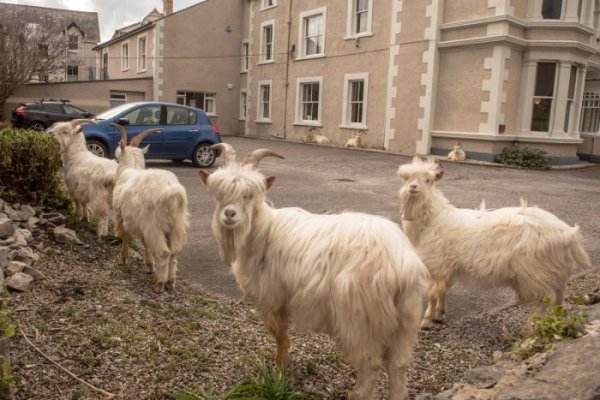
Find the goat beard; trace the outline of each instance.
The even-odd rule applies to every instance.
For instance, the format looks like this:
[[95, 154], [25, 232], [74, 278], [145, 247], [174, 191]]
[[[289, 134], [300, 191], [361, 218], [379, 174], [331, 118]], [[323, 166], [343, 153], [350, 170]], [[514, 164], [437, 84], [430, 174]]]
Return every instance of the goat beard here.
[[240, 245], [242, 245], [246, 242], [249, 232], [251, 224], [249, 223], [243, 223], [232, 229], [223, 227], [223, 226], [219, 221], [217, 216], [213, 220], [212, 226], [213, 232], [219, 244], [220, 255], [223, 261], [227, 263], [231, 267], [236, 260]]
[[422, 193], [412, 194], [407, 191], [400, 191], [401, 219], [409, 221], [416, 220], [427, 216], [427, 208], [426, 203], [424, 197]]

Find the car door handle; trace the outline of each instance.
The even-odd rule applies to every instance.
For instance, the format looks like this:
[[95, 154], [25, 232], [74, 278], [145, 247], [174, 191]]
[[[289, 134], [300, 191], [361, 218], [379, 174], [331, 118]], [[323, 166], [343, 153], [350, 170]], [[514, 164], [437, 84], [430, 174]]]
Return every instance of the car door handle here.
[[197, 129], [190, 129], [189, 132], [196, 133], [200, 131]]

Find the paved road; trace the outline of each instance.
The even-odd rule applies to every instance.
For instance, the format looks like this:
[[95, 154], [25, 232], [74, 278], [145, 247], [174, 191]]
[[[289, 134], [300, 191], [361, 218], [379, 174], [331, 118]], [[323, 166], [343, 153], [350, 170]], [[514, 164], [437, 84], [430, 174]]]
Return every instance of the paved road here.
[[[261, 171], [278, 179], [270, 191], [269, 198], [276, 207], [298, 206], [315, 213], [350, 210], [382, 215], [398, 223], [398, 190], [401, 184], [395, 172], [399, 165], [410, 161], [409, 157], [374, 152], [340, 149], [333, 147], [236, 137], [226, 137], [225, 141], [233, 145], [239, 157], [256, 148], [270, 148], [285, 156], [285, 160], [266, 158], [261, 163]], [[569, 170], [533, 171], [446, 162], [444, 166], [445, 174], [439, 186], [451, 202], [458, 207], [476, 208], [484, 197], [488, 208], [518, 205], [520, 197], [555, 214], [568, 223], [580, 225], [585, 238], [584, 244], [595, 266], [600, 266], [600, 167]], [[227, 266], [219, 259], [217, 247], [210, 228], [214, 203], [199, 179], [196, 169], [189, 163], [180, 165], [167, 162], [151, 162], [148, 166], [168, 169], [176, 173], [188, 192], [191, 223], [189, 242], [180, 257], [180, 278], [190, 280], [201, 285], [210, 292], [236, 298], [241, 295]], [[512, 300], [510, 291], [501, 290], [481, 292], [459, 287], [452, 288], [448, 297], [450, 317], [485, 310]], [[219, 158], [215, 167], [221, 166], [223, 161]]]

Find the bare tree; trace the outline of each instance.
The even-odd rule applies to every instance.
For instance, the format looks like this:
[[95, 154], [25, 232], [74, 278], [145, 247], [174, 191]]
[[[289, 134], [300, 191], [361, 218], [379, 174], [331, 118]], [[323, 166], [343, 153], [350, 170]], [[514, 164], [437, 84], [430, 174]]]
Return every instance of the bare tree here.
[[50, 17], [38, 15], [26, 9], [11, 9], [0, 12], [0, 56], [0, 97], [0, 116], [6, 101], [16, 89], [29, 81], [37, 74], [41, 80], [46, 80], [53, 74], [65, 68], [65, 57], [67, 45], [64, 28]]

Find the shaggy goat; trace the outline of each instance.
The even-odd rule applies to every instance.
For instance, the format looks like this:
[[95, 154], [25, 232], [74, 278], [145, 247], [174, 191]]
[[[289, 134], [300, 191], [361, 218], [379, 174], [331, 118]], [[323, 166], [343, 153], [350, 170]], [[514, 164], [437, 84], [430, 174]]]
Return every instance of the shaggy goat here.
[[315, 128], [310, 128], [305, 136], [304, 141], [305, 143], [309, 143], [326, 144], [331, 143], [330, 139], [327, 137], [323, 135], [316, 133], [315, 134], [316, 130]]
[[155, 129], [147, 130], [132, 138], [130, 145], [126, 145], [127, 138], [125, 129], [121, 125], [112, 124], [121, 130], [121, 143], [115, 154], [119, 161], [113, 197], [113, 205], [116, 223], [115, 232], [122, 239], [121, 256], [124, 265], [127, 261], [130, 234], [140, 238], [145, 251], [145, 262], [154, 273], [155, 281], [154, 290], [161, 293], [165, 287], [169, 290], [174, 289], [177, 267], [177, 256], [184, 246], [187, 239], [188, 218], [186, 190], [171, 171], [145, 168], [144, 155], [148, 151], [148, 146], [141, 149], [137, 147], [147, 135], [159, 131]]
[[93, 215], [99, 219], [97, 234], [100, 238], [108, 234], [109, 215], [112, 192], [116, 176], [117, 165], [116, 161], [97, 156], [87, 150], [85, 138], [79, 124], [94, 122], [89, 120], [76, 119], [72, 121], [56, 123], [52, 127], [52, 135], [59, 145], [63, 167], [63, 175], [66, 186], [75, 206], [76, 213], [79, 219], [89, 219], [88, 209], [90, 209]]
[[446, 292], [456, 280], [482, 287], [510, 287], [514, 289], [521, 303], [535, 305], [539, 312], [543, 309], [541, 302], [544, 296], [549, 296], [554, 303], [561, 303], [568, 278], [576, 265], [591, 266], [589, 258], [581, 245], [581, 239], [577, 226], [571, 227], [551, 213], [535, 207], [528, 207], [523, 200], [520, 207], [508, 207], [486, 212], [484, 205], [480, 210], [455, 209], [436, 187], [436, 182], [444, 175], [441, 166], [433, 160], [424, 161], [416, 156], [411, 163], [400, 166], [398, 173], [404, 183], [400, 190], [401, 215], [403, 228], [430, 272], [432, 279], [428, 295], [429, 303], [421, 326], [427, 328], [433, 319], [438, 320], [444, 317]]
[[361, 139], [362, 135], [364, 135], [367, 133], [363, 130], [360, 130], [356, 133], [354, 133], [353, 137], [348, 139], [345, 145], [345, 148], [361, 148], [363, 147]]
[[277, 342], [276, 363], [285, 368], [288, 361], [288, 321], [294, 321], [299, 328], [326, 333], [335, 339], [357, 371], [356, 387], [349, 395], [349, 399], [373, 399], [382, 360], [390, 377], [390, 399], [406, 399], [405, 373], [416, 339], [422, 308], [422, 303], [428, 272], [411, 245], [397, 225], [383, 218], [359, 213], [345, 213], [337, 215], [315, 215], [298, 208], [274, 209], [266, 203], [265, 196], [275, 179], [271, 176], [266, 178], [256, 170], [259, 160], [266, 156], [284, 157], [264, 148], [250, 153], [242, 163], [235, 162], [235, 153], [229, 144], [217, 144], [212, 147], [224, 149], [225, 166], [212, 174], [199, 170], [200, 176], [217, 203], [212, 222], [212, 228], [220, 247], [221, 258], [230, 265], [241, 290], [255, 303], [265, 325]]
[[462, 144], [458, 141], [454, 146], [452, 151], [450, 151], [447, 157], [448, 160], [455, 161], [463, 161], [466, 159], [466, 155], [462, 148]]

